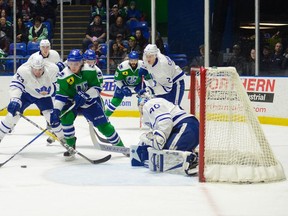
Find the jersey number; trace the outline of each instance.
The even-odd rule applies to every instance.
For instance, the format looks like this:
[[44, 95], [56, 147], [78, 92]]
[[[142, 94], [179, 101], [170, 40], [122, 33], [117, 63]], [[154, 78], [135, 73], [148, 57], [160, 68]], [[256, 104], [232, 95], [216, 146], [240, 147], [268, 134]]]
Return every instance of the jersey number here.
[[156, 110], [154, 109], [156, 109], [160, 108], [160, 104], [154, 104], [153, 107], [150, 108], [149, 111], [150, 114]]

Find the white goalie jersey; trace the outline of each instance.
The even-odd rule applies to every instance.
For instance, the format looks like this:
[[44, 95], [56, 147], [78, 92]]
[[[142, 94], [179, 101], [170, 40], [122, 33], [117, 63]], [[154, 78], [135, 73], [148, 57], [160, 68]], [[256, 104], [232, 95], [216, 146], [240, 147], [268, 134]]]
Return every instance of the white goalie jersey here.
[[179, 122], [185, 118], [186, 118], [192, 115], [188, 114], [178, 106], [162, 98], [154, 98], [149, 100], [144, 104], [143, 109], [143, 123], [153, 130], [157, 130], [161, 131], [165, 134], [166, 138], [168, 138], [171, 132], [173, 127]]
[[172, 60], [167, 56], [164, 55], [159, 52], [157, 55], [157, 57], [156, 61], [153, 65], [149, 65], [144, 54], [143, 59], [144, 63], [143, 68], [147, 70], [148, 70], [153, 80], [149, 80], [145, 83], [147, 84], [147, 82], [149, 86], [153, 88], [155, 95], [159, 95], [166, 94], [172, 90], [173, 84], [174, 83], [183, 79], [184, 79], [185, 75], [181, 68], [175, 64], [173, 60]]
[[59, 70], [56, 64], [45, 62], [44, 71], [43, 75], [39, 78], [37, 78], [33, 75], [31, 66], [27, 64], [24, 65], [24, 64], [19, 67], [16, 73], [13, 77], [9, 88], [9, 93], [12, 98], [20, 98], [22, 94], [23, 93], [27, 93], [36, 98], [50, 97], [55, 91], [55, 84], [57, 80], [57, 74]]

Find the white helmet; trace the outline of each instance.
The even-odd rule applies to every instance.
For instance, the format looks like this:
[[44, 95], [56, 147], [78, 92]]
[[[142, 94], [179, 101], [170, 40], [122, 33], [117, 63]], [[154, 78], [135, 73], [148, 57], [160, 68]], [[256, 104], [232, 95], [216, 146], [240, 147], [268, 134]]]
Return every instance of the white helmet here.
[[31, 61], [30, 66], [35, 69], [40, 69], [44, 67], [44, 60], [42, 56], [41, 55], [37, 55], [33, 57]]
[[40, 42], [40, 47], [49, 46], [50, 48], [50, 43], [48, 39], [42, 39]]
[[157, 55], [158, 53], [159, 52], [160, 52], [156, 45], [154, 44], [149, 44], [145, 47], [144, 52], [144, 54], [147, 55]]

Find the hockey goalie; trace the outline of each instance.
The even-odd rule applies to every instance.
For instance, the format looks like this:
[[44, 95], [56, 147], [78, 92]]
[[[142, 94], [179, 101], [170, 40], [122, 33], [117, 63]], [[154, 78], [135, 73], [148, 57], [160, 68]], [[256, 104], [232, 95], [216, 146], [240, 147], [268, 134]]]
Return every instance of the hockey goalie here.
[[149, 165], [149, 169], [154, 172], [166, 172], [180, 174], [195, 175], [198, 170], [198, 158], [194, 151], [199, 143], [199, 121], [192, 115], [188, 114], [177, 105], [175, 105], [168, 101], [162, 98], [152, 98], [147, 94], [138, 98], [138, 103], [139, 111], [141, 112], [144, 124], [149, 127], [150, 131], [141, 135], [139, 144], [131, 146], [130, 150], [131, 166], [145, 166]]

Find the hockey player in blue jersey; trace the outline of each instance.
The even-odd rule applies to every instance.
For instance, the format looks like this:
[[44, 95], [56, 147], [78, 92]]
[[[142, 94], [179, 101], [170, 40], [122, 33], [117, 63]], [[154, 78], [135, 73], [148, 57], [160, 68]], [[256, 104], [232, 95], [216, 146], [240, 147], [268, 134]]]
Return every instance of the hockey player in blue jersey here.
[[180, 105], [184, 94], [185, 86], [184, 79], [185, 75], [181, 68], [174, 63], [169, 57], [164, 55], [160, 53], [160, 51], [155, 44], [149, 44], [144, 48], [143, 60], [144, 64], [139, 71], [139, 75], [140, 77], [144, 76], [147, 87], [145, 90], [140, 90], [138, 94], [140, 95], [146, 92], [148, 87], [156, 97], [160, 97], [165, 99], [175, 104]]
[[194, 152], [199, 143], [199, 123], [195, 116], [188, 114], [177, 105], [175, 105], [163, 98], [152, 98], [151, 100], [146, 92], [144, 97], [140, 97], [138, 101], [139, 109], [143, 117], [143, 123], [150, 128], [150, 132], [142, 134], [138, 146], [131, 146], [131, 162], [132, 166], [143, 166], [145, 162], [149, 157], [149, 166], [150, 170], [158, 172], [185, 173], [189, 175], [194, 175], [197, 171], [198, 159], [196, 154]]

